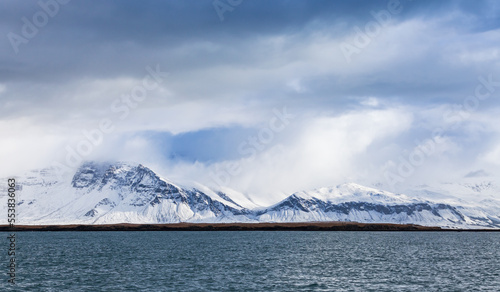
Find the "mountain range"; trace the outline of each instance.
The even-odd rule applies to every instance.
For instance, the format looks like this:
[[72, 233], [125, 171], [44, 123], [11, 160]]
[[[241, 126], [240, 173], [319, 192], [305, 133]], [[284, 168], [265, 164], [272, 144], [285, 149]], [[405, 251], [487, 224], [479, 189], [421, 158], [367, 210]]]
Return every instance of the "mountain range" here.
[[[454, 228], [500, 228], [500, 188], [491, 181], [479, 181], [416, 187], [401, 195], [352, 183], [306, 191], [301, 191], [291, 194], [283, 200], [271, 206], [259, 206], [243, 193], [235, 191], [223, 191], [200, 185], [196, 187], [182, 186], [161, 177], [150, 169], [140, 164], [84, 162], [68, 179], [61, 179], [52, 168], [31, 171], [16, 178], [19, 188], [17, 192], [17, 224], [35, 225], [42, 224], [86, 224], [153, 223], [204, 222], [290, 222], [347, 221], [367, 223], [384, 223], [413, 224]], [[7, 215], [6, 202], [2, 205]], [[7, 190], [1, 190], [4, 195]], [[5, 194], [2, 199], [8, 199]]]

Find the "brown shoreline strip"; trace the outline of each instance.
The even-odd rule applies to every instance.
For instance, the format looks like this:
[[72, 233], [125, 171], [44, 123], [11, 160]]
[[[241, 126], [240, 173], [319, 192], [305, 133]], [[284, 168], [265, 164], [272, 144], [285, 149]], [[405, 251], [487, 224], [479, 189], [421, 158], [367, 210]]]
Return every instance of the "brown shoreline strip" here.
[[13, 228], [7, 225], [0, 225], [0, 232], [29, 231], [445, 231], [496, 232], [500, 231], [500, 229], [445, 229], [438, 227], [429, 227], [409, 224], [407, 225], [394, 224], [374, 223], [336, 222], [308, 222], [306, 223], [186, 223], [164, 224], [119, 224], [97, 225], [17, 225]]

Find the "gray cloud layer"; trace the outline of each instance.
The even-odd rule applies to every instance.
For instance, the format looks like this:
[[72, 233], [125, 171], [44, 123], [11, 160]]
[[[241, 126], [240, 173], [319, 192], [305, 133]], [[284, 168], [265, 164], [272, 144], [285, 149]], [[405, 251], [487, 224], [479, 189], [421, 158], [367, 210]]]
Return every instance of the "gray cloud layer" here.
[[[212, 1], [100, 1], [95, 3], [73, 0], [66, 4], [57, 4], [58, 10], [32, 37], [23, 36], [24, 17], [29, 21], [43, 9], [37, 1], [3, 1], [0, 13], [0, 35], [4, 36], [0, 44], [0, 129], [5, 137], [0, 144], [1, 158], [22, 157], [20, 164], [27, 167], [47, 164], [64, 156], [64, 146], [78, 143], [83, 129], [94, 129], [101, 119], [108, 118], [114, 121], [115, 129], [93, 153], [97, 157], [144, 160], [142, 152], [155, 153], [162, 157], [175, 156], [183, 146], [203, 138], [225, 141], [232, 146], [245, 142], [236, 132], [257, 133], [270, 121], [273, 109], [286, 107], [299, 117], [271, 143], [285, 143], [285, 150], [269, 158], [270, 145], [229, 184], [236, 188], [253, 184], [272, 185], [283, 170], [287, 177], [300, 177], [300, 169], [306, 169], [308, 173], [323, 172], [317, 180], [295, 179], [297, 188], [362, 179], [384, 180], [382, 168], [397, 171], [400, 155], [405, 157], [435, 130], [441, 128], [438, 159], [431, 158], [408, 179], [429, 180], [425, 173], [438, 177], [452, 169], [460, 176], [481, 169], [494, 174], [500, 157], [500, 138], [495, 124], [499, 108], [499, 87], [494, 87], [490, 98], [470, 100], [482, 78], [500, 82], [500, 5], [493, 1], [295, 1], [245, 1], [224, 13], [224, 21], [219, 18]], [[245, 160], [244, 156], [235, 159], [235, 151], [212, 149], [213, 153], [190, 151], [184, 163], [176, 164], [165, 157], [165, 172], [199, 177], [209, 172], [210, 167], [221, 163]], [[111, 106], [124, 95], [130, 94], [148, 73], [147, 66], [170, 73], [157, 89], [148, 91], [147, 99], [137, 104], [123, 120]], [[253, 173], [269, 161], [277, 166], [259, 176]], [[18, 43], [16, 52], [12, 45], [12, 33], [25, 38], [28, 43]], [[386, 13], [390, 19], [379, 24], [372, 13]], [[358, 50], [347, 58], [342, 49], [347, 43]], [[192, 140], [174, 137], [181, 133], [194, 133]], [[276, 183], [275, 190], [289, 189], [286, 181]], [[387, 14], [390, 5], [396, 5], [401, 12]], [[309, 141], [331, 146], [317, 149]], [[372, 24], [378, 24], [378, 29], [365, 34]], [[42, 0], [45, 6], [60, 2]], [[227, 129], [225, 138], [221, 138], [220, 129]], [[308, 159], [313, 151], [321, 157]], [[160, 134], [148, 137], [150, 131]], [[360, 38], [358, 27], [364, 34]]]

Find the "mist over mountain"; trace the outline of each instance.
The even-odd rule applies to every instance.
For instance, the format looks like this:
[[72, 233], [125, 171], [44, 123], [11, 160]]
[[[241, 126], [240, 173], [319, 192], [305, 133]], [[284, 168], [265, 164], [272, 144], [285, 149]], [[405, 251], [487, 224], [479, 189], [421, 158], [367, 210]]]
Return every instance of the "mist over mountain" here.
[[102, 224], [135, 223], [220, 222], [292, 222], [347, 221], [370, 223], [385, 223], [414, 224], [455, 228], [500, 228], [500, 201], [494, 198], [500, 188], [491, 182], [452, 184], [433, 186], [421, 186], [404, 194], [397, 194], [352, 183], [347, 183], [332, 187], [322, 187], [314, 190], [294, 192], [276, 204], [267, 206], [255, 204], [250, 196], [238, 191], [225, 192], [220, 189], [212, 189], [194, 182], [190, 187], [181, 185], [161, 177], [146, 166], [139, 164], [118, 162], [112, 163], [84, 162], [73, 175], [63, 179], [57, 176], [54, 168], [34, 170], [16, 178], [18, 186], [18, 224]]

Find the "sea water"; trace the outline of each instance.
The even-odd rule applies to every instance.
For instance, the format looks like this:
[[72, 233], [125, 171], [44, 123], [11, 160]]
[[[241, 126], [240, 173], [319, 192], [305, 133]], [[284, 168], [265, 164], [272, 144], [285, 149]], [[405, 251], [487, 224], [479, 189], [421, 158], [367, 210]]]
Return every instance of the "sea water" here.
[[0, 253], [1, 275], [0, 291], [500, 291], [500, 233], [448, 232], [305, 232], [259, 231], [231, 232], [16, 232], [16, 286], [8, 283], [8, 233], [1, 233], [0, 247], [6, 251]]

